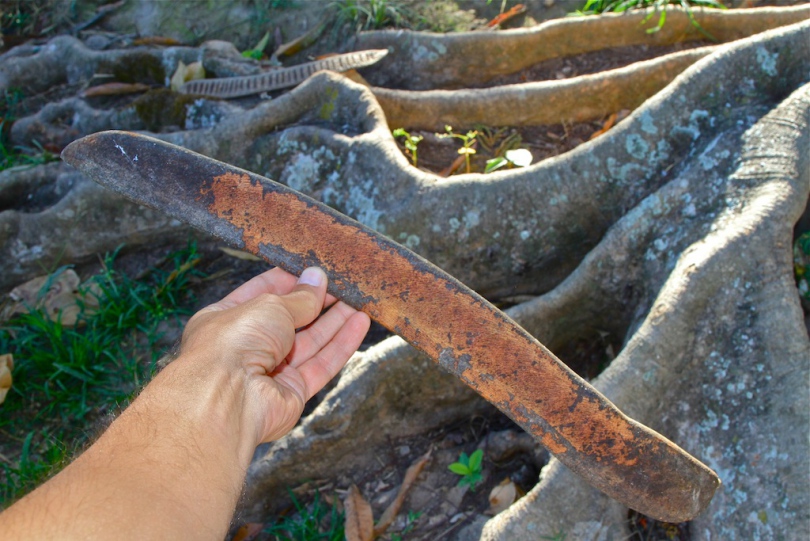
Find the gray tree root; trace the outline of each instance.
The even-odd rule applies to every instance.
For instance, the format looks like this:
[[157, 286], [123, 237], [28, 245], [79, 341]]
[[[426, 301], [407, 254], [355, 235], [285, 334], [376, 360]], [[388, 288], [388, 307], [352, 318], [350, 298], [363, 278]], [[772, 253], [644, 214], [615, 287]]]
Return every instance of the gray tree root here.
[[190, 63], [201, 59], [198, 49], [187, 47], [169, 47], [162, 49], [143, 47], [119, 50], [95, 51], [88, 48], [78, 39], [67, 36], [58, 36], [42, 46], [26, 46], [20, 51], [11, 51], [0, 58], [0, 90], [18, 88], [27, 93], [38, 93], [63, 83], [76, 83], [88, 81], [97, 73], [112, 75], [114, 81], [127, 82], [152, 82], [158, 84], [167, 84], [179, 60]]
[[[314, 196], [418, 251], [486, 296], [547, 292], [571, 272], [613, 222], [662, 183], [663, 174], [688, 156], [692, 135], [717, 130], [698, 112], [715, 88], [715, 80], [694, 80], [677, 107], [665, 114], [655, 111], [656, 125], [650, 129], [648, 117], [635, 116], [621, 124], [633, 127], [631, 137], [617, 149], [603, 137], [579, 150], [522, 171], [453, 177], [450, 181], [410, 168], [393, 141], [381, 109], [368, 90], [341, 77], [323, 73], [280, 98], [224, 120], [214, 128], [164, 135], [167, 140], [277, 179]], [[803, 76], [802, 64], [807, 62], [806, 43], [798, 38], [787, 45], [786, 55], [770, 50], [724, 63], [725, 71], [718, 75], [725, 84], [722, 97], [731, 109], [756, 100], [772, 101], [783, 88], [795, 88]], [[17, 280], [26, 269], [15, 267], [15, 272], [5, 274], [5, 280]], [[58, 255], [42, 251], [44, 259]], [[661, 140], [661, 134], [672, 134], [668, 140]], [[527, 194], [543, 193], [542, 199]], [[604, 180], [595, 183], [592, 174]], [[31, 238], [18, 240], [29, 245]]]
[[[642, 23], [650, 12], [634, 11], [597, 17], [556, 19], [531, 28], [488, 33], [476, 32], [437, 34], [422, 32], [368, 32], [360, 34], [353, 46], [353, 50], [388, 48], [393, 52], [377, 65], [364, 72], [366, 79], [374, 86], [411, 90], [446, 89], [476, 86], [497, 76], [514, 73], [545, 60], [575, 55], [615, 47], [644, 44], [651, 45], [668, 45], [707, 38], [690, 21], [686, 13], [677, 7], [667, 10], [666, 24], [657, 32], [650, 34], [645, 30], [658, 22], [655, 12], [647, 25]], [[788, 9], [768, 8], [737, 10], [694, 9], [695, 18], [703, 29], [721, 43], [744, 38], [764, 31], [810, 18], [810, 5], [800, 5]]]
[[[694, 523], [692, 533], [700, 538], [743, 538], [753, 528], [768, 538], [775, 530], [772, 521], [745, 522], [762, 511], [785, 524], [807, 523], [807, 480], [790, 472], [807, 470], [806, 435], [796, 438], [794, 427], [808, 427], [807, 403], [808, 343], [790, 270], [791, 228], [804, 208], [810, 186], [806, 155], [800, 152], [810, 144], [807, 120], [809, 87], [804, 86], [772, 113], [773, 101], [690, 110], [721, 126], [716, 130], [690, 135], [691, 160], [667, 176], [666, 182], [627, 210], [569, 277], [552, 292], [513, 309], [509, 313], [553, 350], [599, 329], [627, 345], [597, 383], [631, 415], [663, 432], [717, 468], [724, 478], [724, 491], [704, 518]], [[410, 434], [425, 419], [412, 413], [411, 405], [435, 400], [429, 392], [411, 388], [407, 407], [399, 408], [401, 397], [385, 398], [405, 380], [369, 367], [363, 388], [376, 397], [372, 405], [351, 400], [359, 380], [351, 370], [295, 434], [255, 461], [249, 484], [250, 513], [256, 513], [273, 503], [261, 495], [277, 492], [276, 475], [290, 483], [289, 468], [303, 456], [352, 472], [381, 452], [382, 436], [359, 430], [382, 409], [398, 421], [397, 433]], [[573, 539], [621, 539], [626, 537], [626, 510], [579, 481], [555, 462], [545, 470], [541, 483], [527, 498], [487, 526], [486, 539], [528, 539], [565, 532]], [[808, 24], [732, 45], [689, 71], [664, 93], [632, 115], [655, 120], [645, 126], [651, 131], [663, 114], [709, 80], [725, 88], [723, 75], [740, 59], [786, 49], [786, 43], [807, 41]], [[743, 456], [742, 437], [771, 460], [759, 475]], [[394, 370], [393, 358], [407, 370], [413, 361], [406, 345], [386, 346], [387, 370]], [[791, 400], [770, 396], [768, 388], [785, 385], [785, 375], [795, 376]], [[625, 144], [642, 125], [629, 123], [611, 136], [613, 146]], [[433, 379], [434, 368], [418, 366], [422, 381]], [[789, 322], [770, 318], [780, 303]], [[750, 424], [731, 421], [744, 415]], [[313, 430], [333, 421], [332, 429]], [[325, 475], [316, 465], [312, 476]], [[664, 131], [677, 138], [680, 130]], [[799, 397], [797, 408], [788, 404]]]
[[[651, 307], [636, 318], [626, 348], [594, 384], [630, 415], [660, 430], [706, 461], [720, 474], [724, 484], [708, 511], [689, 525], [693, 539], [798, 539], [810, 524], [810, 489], [805, 473], [810, 467], [807, 444], [810, 433], [810, 402], [807, 385], [810, 368], [810, 347], [791, 272], [792, 227], [804, 210], [810, 185], [810, 85], [805, 85], [740, 136], [730, 133], [712, 151], [701, 154], [706, 160], [727, 153], [732, 160], [711, 167], [709, 180], [698, 174], [678, 176], [619, 223], [567, 282], [546, 297], [564, 297], [594, 271], [596, 260], [612, 259], [638, 269], [622, 278], [657, 273], [660, 269], [644, 252], [666, 242], [664, 257], [673, 267]], [[589, 487], [554, 460], [542, 472], [541, 481], [525, 499], [487, 524], [482, 539], [530, 539], [564, 532], [574, 539], [625, 539], [627, 511]], [[719, 204], [714, 210], [691, 217], [690, 207], [706, 179]], [[537, 301], [536, 317], [549, 317], [546, 298]], [[657, 239], [651, 245], [632, 242], [641, 235]], [[664, 231], [656, 223], [679, 224], [677, 231]]]
[[670, 83], [680, 72], [713, 51], [713, 46], [678, 52], [610, 71], [558, 81], [548, 81], [502, 86], [485, 89], [410, 91], [372, 87], [372, 92], [382, 108], [390, 126], [422, 129], [442, 132], [447, 124], [457, 128], [470, 127], [480, 124], [490, 126], [530, 126], [594, 120], [623, 109], [632, 110]]
[[186, 129], [198, 129], [215, 125], [224, 118], [242, 112], [242, 107], [222, 101], [186, 97], [161, 89], [151, 91], [137, 98], [128, 106], [111, 109], [100, 109], [90, 106], [85, 99], [73, 97], [45, 105], [39, 112], [14, 121], [9, 137], [11, 144], [25, 146], [34, 142], [47, 147], [63, 148], [76, 139], [100, 131], [114, 129], [131, 131], [156, 130], [170, 126]]

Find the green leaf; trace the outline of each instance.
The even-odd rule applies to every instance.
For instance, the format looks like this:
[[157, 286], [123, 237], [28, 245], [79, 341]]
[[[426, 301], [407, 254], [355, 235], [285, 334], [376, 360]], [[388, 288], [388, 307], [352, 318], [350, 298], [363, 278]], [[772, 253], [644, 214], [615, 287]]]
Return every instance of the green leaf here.
[[468, 466], [458, 462], [449, 464], [448, 469], [452, 472], [459, 475], [466, 476], [470, 474], [471, 472]]
[[489, 173], [498, 169], [504, 166], [509, 161], [505, 158], [501, 156], [486, 160], [485, 173]]
[[468, 465], [470, 471], [474, 473], [481, 471], [481, 467], [483, 456], [483, 449], [477, 449], [470, 457]]
[[470, 458], [469, 457], [465, 452], [460, 453], [459, 463], [460, 463], [468, 467]]
[[395, 137], [408, 137], [409, 133], [404, 130], [404, 128], [397, 128], [392, 131], [392, 135]]

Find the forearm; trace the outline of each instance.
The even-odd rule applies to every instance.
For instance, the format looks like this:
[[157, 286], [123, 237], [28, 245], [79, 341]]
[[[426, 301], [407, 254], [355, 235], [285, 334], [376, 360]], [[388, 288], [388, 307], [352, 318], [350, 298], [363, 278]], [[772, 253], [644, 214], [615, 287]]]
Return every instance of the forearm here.
[[247, 469], [257, 443], [278, 439], [291, 430], [302, 413], [305, 402], [335, 376], [358, 347], [369, 326], [369, 317], [339, 302], [321, 316], [326, 299], [326, 276], [320, 269], [307, 269], [299, 280], [275, 268], [246, 283], [219, 302], [209, 306], [192, 317], [184, 332], [180, 357], [161, 372], [97, 442], [57, 476], [0, 515], [0, 531], [5, 539], [224, 539]]
[[218, 370], [216, 360], [180, 357], [157, 377], [94, 445], [62, 472], [0, 516], [0, 531], [9, 538], [223, 539], [240, 493], [244, 475], [256, 443], [251, 426], [245, 427], [242, 414], [246, 375], [240, 370]]

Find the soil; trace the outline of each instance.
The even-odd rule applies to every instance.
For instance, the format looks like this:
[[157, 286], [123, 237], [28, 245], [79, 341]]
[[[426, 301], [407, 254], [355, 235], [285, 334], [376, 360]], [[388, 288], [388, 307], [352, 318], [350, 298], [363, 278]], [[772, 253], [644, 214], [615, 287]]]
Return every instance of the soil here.
[[[525, 127], [454, 126], [455, 133], [466, 134], [468, 130], [477, 130], [476, 153], [472, 156], [469, 172], [464, 164], [457, 162], [462, 144], [459, 139], [420, 130], [408, 130], [411, 135], [424, 137], [417, 147], [416, 167], [445, 176], [461, 173], [485, 171], [487, 160], [503, 155], [506, 150], [521, 148], [527, 149], [532, 153], [533, 163], [564, 153], [597, 136], [622, 120], [630, 111], [624, 110], [599, 120], [589, 122]], [[666, 46], [651, 46], [645, 45], [621, 47], [541, 62], [512, 74], [498, 77], [477, 86], [481, 88], [548, 80], [558, 80], [607, 71], [675, 52], [710, 45], [707, 40]], [[414, 163], [413, 157], [400, 138], [398, 144], [405, 155]]]
[[559, 80], [602, 72], [627, 66], [634, 63], [655, 58], [675, 52], [713, 45], [711, 41], [694, 41], [666, 46], [651, 46], [645, 45], [618, 47], [562, 58], [556, 58], [541, 62], [512, 74], [500, 76], [485, 82], [477, 87], [490, 87], [548, 80]]

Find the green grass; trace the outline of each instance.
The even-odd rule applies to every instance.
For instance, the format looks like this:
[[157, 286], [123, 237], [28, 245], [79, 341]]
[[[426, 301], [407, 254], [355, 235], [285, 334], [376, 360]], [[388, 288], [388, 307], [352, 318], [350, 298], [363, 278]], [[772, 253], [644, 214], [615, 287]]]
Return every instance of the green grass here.
[[25, 36], [52, 35], [58, 31], [69, 28], [77, 22], [93, 16], [99, 6], [109, 2], [105, 0], [84, 0], [80, 2], [73, 0], [3, 0], [0, 10], [0, 26], [4, 34], [11, 34]]
[[75, 326], [63, 326], [59, 317], [54, 321], [39, 308], [18, 316], [0, 325], [0, 353], [12, 353], [14, 358], [13, 385], [0, 409], [0, 432], [5, 440], [17, 443], [3, 447], [0, 457], [0, 507], [4, 507], [30, 490], [64, 463], [70, 454], [88, 441], [92, 429], [88, 429], [96, 420], [126, 404], [153, 372], [162, 352], [156, 346], [168, 322], [180, 325], [178, 316], [189, 313], [188, 307], [193, 299], [188, 289], [189, 281], [197, 273], [195, 266], [200, 258], [193, 243], [186, 248], [168, 256], [163, 264], [152, 269], [139, 279], [132, 279], [114, 268], [116, 254], [105, 256], [103, 271], [80, 286], [79, 301], [80, 312]]
[[330, 4], [330, 8], [334, 10], [334, 20], [332, 25], [335, 30], [348, 26], [355, 32], [388, 28], [408, 28], [420, 25], [423, 21], [416, 13], [401, 2], [394, 0], [336, 0]]
[[0, 98], [0, 171], [17, 166], [25, 165], [32, 166], [58, 160], [58, 156], [48, 151], [34, 140], [33, 147], [11, 147], [8, 142], [8, 127], [20, 116], [24, 94], [19, 88], [4, 89]]
[[342, 541], [346, 538], [344, 532], [345, 514], [339, 510], [336, 499], [330, 504], [323, 499], [319, 492], [316, 492], [313, 503], [309, 505], [303, 505], [291, 492], [290, 494], [295, 510], [295, 514], [291, 516], [285, 516], [272, 525], [265, 528], [262, 532], [269, 535], [276, 541]]

